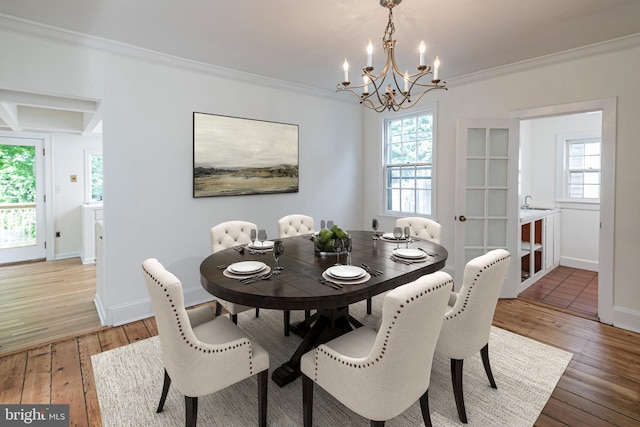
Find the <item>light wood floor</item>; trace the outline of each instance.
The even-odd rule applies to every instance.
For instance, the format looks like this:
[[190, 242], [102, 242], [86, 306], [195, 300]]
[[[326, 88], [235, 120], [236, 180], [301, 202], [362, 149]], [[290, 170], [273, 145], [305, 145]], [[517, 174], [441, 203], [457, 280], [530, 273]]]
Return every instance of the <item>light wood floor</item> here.
[[[571, 352], [574, 356], [537, 421], [535, 426], [640, 426], [640, 335], [523, 300], [500, 300], [493, 322], [497, 326]], [[73, 426], [102, 426], [90, 359], [91, 355], [128, 344], [158, 334], [153, 318], [117, 327], [108, 328], [56, 341], [0, 357], [0, 404], [25, 403], [35, 404], [64, 403], [70, 404], [70, 415]]]
[[64, 260], [0, 266], [0, 356], [38, 344], [46, 343], [102, 328], [94, 302], [96, 287], [95, 264], [83, 265], [78, 257]]

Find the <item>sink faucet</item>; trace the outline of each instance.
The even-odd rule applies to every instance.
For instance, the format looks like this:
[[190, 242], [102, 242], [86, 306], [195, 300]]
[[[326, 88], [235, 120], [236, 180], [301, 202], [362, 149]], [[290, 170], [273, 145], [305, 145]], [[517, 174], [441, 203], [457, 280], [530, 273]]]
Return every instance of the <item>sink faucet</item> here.
[[524, 204], [522, 206], [523, 209], [529, 209], [528, 199], [532, 199], [533, 198], [529, 195], [527, 195], [526, 197], [525, 195]]

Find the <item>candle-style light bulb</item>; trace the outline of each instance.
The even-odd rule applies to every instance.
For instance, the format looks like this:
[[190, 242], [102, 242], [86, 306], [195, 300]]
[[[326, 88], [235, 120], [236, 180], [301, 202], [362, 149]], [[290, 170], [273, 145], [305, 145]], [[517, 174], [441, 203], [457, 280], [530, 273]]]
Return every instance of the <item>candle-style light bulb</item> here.
[[425, 65], [425, 61], [424, 57], [425, 57], [426, 46], [424, 42], [425, 41], [421, 41], [419, 47], [420, 57], [419, 65], [421, 66]]
[[433, 80], [438, 80], [438, 72], [440, 65], [440, 61], [438, 56], [436, 56], [434, 63], [434, 67]]
[[369, 43], [367, 47], [367, 67], [371, 67], [372, 65], [372, 57], [373, 47], [371, 41], [369, 41]]
[[369, 86], [370, 80], [368, 76], [366, 74], [363, 78], [364, 84], [365, 85], [364, 88], [363, 94], [368, 94], [369, 92]]
[[349, 82], [348, 74], [349, 66], [347, 59], [346, 58], [343, 64], [344, 76], [344, 82]]
[[407, 93], [409, 92], [409, 76], [408, 71], [405, 71], [404, 78], [404, 92]]

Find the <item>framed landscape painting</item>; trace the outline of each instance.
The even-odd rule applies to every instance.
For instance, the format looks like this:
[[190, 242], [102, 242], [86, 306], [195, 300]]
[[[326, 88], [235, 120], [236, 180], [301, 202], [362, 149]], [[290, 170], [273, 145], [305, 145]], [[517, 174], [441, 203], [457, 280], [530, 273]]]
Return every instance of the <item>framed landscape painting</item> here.
[[193, 143], [194, 147], [193, 184], [193, 197], [203, 197], [282, 193], [297, 193], [299, 188], [298, 125], [280, 123], [194, 112], [193, 117]]

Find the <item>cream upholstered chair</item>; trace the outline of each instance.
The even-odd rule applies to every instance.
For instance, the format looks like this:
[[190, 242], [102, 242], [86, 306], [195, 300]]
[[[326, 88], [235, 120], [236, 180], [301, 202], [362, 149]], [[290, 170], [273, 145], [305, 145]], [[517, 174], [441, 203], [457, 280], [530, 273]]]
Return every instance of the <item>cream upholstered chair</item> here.
[[163, 389], [157, 412], [162, 412], [169, 388], [172, 383], [185, 396], [186, 420], [187, 427], [196, 425], [198, 397], [214, 393], [247, 378], [258, 375], [258, 410], [259, 425], [266, 426], [269, 355], [260, 345], [250, 339], [234, 324], [227, 317], [215, 317], [210, 304], [188, 311], [184, 308], [182, 283], [155, 258], [144, 260], [142, 268], [155, 315], [162, 352], [162, 358], [165, 372]]
[[354, 412], [371, 420], [371, 426], [383, 426], [384, 422], [402, 413], [416, 402], [420, 401], [425, 426], [431, 426], [428, 404], [428, 392], [434, 351], [453, 284], [452, 278], [445, 272], [437, 272], [425, 276], [391, 291], [384, 297], [382, 321], [379, 331], [364, 326], [347, 333], [303, 355], [301, 362], [301, 370], [303, 374], [303, 402], [304, 426], [312, 426], [313, 396], [313, 383], [317, 384]]
[[400, 227], [404, 230], [405, 227], [410, 227], [410, 234], [421, 239], [431, 241], [438, 244], [440, 243], [441, 233], [441, 225], [438, 223], [428, 218], [420, 217], [405, 217], [396, 219], [396, 227]]
[[[283, 238], [314, 233], [314, 220], [311, 216], [300, 214], [290, 214], [279, 219], [277, 222], [279, 237]], [[284, 310], [284, 332], [285, 336], [289, 336], [290, 332], [290, 310]], [[310, 313], [310, 310], [305, 310], [305, 317], [309, 317]]]
[[435, 351], [451, 359], [451, 369], [452, 381], [457, 410], [460, 419], [463, 423], [467, 422], [463, 391], [463, 360], [480, 351], [485, 370], [492, 388], [497, 388], [491, 369], [489, 361], [488, 345], [493, 317], [502, 286], [504, 282], [510, 260], [510, 254], [506, 250], [496, 249], [473, 259], [466, 264], [463, 276], [463, 283], [459, 293], [452, 292], [449, 301], [449, 307], [445, 315], [441, 333]]
[[[229, 221], [218, 224], [211, 228], [210, 232], [211, 236], [211, 243], [212, 253], [240, 245], [245, 245], [251, 243], [251, 229], [257, 229], [256, 224], [250, 222], [237, 220], [235, 221]], [[216, 297], [217, 302], [216, 307], [216, 316], [220, 315], [222, 305], [230, 314], [233, 322], [237, 324], [237, 314], [252, 309], [252, 307], [236, 304]], [[259, 316], [259, 309], [256, 307], [256, 317]]]
[[279, 236], [281, 238], [310, 234], [314, 233], [314, 220], [311, 216], [299, 214], [292, 214], [280, 218], [277, 223]]

